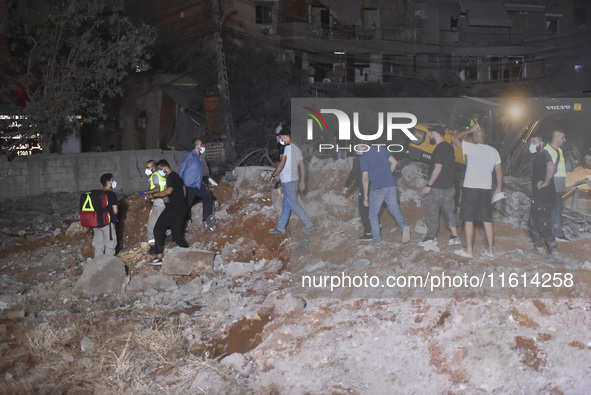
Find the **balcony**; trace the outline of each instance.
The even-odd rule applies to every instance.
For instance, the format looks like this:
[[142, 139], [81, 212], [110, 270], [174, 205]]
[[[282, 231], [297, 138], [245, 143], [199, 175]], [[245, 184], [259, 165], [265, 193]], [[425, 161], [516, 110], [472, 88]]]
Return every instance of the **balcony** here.
[[310, 37], [331, 40], [351, 40], [374, 41], [394, 41], [417, 42], [417, 29], [413, 28], [393, 28], [381, 27], [365, 28], [361, 26], [346, 26], [334, 28], [321, 27], [317, 26], [309, 26], [309, 33]]

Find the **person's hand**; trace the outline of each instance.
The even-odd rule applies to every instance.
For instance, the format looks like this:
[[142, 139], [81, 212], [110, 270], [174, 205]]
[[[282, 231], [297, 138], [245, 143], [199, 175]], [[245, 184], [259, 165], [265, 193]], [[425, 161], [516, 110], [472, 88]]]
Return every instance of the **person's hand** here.
[[494, 194], [493, 195], [493, 196], [499, 193], [501, 193], [501, 187], [499, 187], [501, 186], [497, 187]]
[[365, 207], [369, 207], [369, 202], [367, 196], [366, 198], [365, 196], [364, 201], [363, 203]]
[[431, 191], [431, 187], [427, 186], [426, 186], [422, 189], [421, 193], [422, 195], [426, 195], [427, 194]]
[[268, 184], [273, 185], [275, 181], [275, 177], [271, 177], [268, 182]]
[[347, 187], [343, 187], [342, 190], [343, 195], [346, 195], [348, 191], [348, 188]]
[[302, 180], [300, 180], [299, 187], [300, 192], [303, 192], [305, 189], [305, 182], [302, 178]]

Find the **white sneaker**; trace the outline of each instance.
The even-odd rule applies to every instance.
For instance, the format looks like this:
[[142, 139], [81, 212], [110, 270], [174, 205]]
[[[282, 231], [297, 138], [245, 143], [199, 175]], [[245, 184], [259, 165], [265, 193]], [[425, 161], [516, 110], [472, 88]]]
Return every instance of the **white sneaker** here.
[[460, 245], [461, 243], [461, 241], [459, 237], [457, 236], [451, 236], [447, 243], [447, 245]]
[[410, 241], [411, 237], [411, 228], [408, 226], [406, 226], [403, 230], [402, 243], [407, 243]]
[[432, 238], [425, 237], [423, 240], [418, 243], [417, 242], [418, 246], [424, 247], [428, 245], [437, 245], [437, 240], [436, 240]]

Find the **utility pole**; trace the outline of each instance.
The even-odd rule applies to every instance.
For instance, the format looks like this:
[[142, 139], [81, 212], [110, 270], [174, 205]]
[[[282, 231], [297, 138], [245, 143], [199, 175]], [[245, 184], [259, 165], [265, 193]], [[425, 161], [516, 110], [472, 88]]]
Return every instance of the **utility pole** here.
[[216, 65], [218, 77], [218, 87], [221, 98], [221, 109], [224, 115], [224, 146], [227, 159], [232, 163], [236, 158], [235, 143], [233, 133], [229, 86], [228, 81], [225, 56], [223, 40], [221, 36], [222, 24], [220, 13], [219, 0], [212, 0], [213, 19], [215, 27], [214, 37], [216, 46], [216, 55], [217, 63]]

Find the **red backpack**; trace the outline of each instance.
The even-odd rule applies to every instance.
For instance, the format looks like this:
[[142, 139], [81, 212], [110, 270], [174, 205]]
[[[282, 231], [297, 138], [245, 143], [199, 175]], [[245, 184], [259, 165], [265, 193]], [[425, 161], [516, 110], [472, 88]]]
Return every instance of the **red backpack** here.
[[103, 190], [94, 190], [81, 194], [80, 199], [80, 213], [81, 227], [98, 228], [108, 225], [111, 221], [110, 211], [108, 209], [109, 202], [107, 193]]

